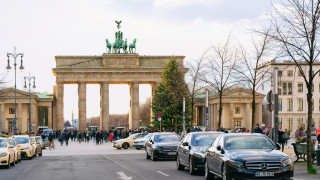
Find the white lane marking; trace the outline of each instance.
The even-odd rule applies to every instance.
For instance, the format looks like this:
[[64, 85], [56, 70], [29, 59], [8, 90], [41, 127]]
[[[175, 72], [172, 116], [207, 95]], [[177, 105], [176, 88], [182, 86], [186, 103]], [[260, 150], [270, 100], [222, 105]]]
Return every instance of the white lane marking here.
[[117, 162], [113, 160], [107, 156], [104, 156], [105, 158], [113, 162], [119, 166], [137, 175], [141, 177], [142, 179], [147, 180], [147, 178], [146, 178], [140, 174], [139, 174], [136, 172], [132, 170], [131, 170]]
[[156, 171], [159, 173], [165, 176], [169, 176], [169, 175], [164, 173], [160, 171]]
[[123, 172], [117, 172], [120, 177], [118, 178], [125, 180], [131, 180], [132, 178], [133, 177], [129, 177]]

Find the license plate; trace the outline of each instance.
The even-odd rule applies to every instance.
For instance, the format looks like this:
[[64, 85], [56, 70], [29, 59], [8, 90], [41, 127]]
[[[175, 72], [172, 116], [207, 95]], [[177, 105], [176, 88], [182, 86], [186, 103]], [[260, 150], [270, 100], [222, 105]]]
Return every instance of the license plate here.
[[256, 172], [255, 175], [257, 177], [267, 177], [274, 176], [274, 172]]
[[176, 152], [168, 152], [168, 155], [176, 155]]

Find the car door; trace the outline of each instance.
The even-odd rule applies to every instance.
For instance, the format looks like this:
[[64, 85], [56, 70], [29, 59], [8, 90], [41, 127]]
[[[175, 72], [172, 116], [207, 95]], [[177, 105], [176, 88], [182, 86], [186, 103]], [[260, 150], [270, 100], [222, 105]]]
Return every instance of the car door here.
[[215, 154], [215, 147], [217, 143], [218, 141], [219, 143], [220, 137], [217, 137], [212, 143], [207, 150], [206, 157], [207, 164], [210, 171], [214, 171], [214, 159], [213, 161]]
[[178, 150], [180, 162], [183, 164], [187, 164], [187, 160], [186, 160], [187, 158], [186, 153], [187, 155], [187, 150], [188, 146], [183, 146], [183, 143], [188, 142], [188, 140], [191, 135], [189, 133], [182, 141], [180, 144], [181, 145], [177, 148], [179, 148]]
[[146, 146], [146, 150], [147, 154], [149, 154], [150, 156], [151, 152], [152, 145], [151, 140], [152, 142], [154, 138], [154, 134], [153, 137], [152, 135], [148, 141], [147, 140]]
[[224, 139], [222, 136], [217, 143], [214, 148], [214, 156], [212, 160], [213, 170], [215, 173], [221, 175], [221, 171], [222, 161], [224, 157], [224, 154], [219, 150], [217, 148], [219, 145], [223, 150], [223, 143]]

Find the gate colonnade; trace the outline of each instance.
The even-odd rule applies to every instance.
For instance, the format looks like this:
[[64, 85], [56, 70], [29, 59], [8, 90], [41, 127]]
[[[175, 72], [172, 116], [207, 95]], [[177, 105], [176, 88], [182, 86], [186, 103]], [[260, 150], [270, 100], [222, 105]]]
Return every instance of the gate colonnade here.
[[129, 128], [138, 128], [140, 120], [139, 103], [139, 84], [151, 84], [152, 96], [153, 96], [156, 85], [161, 82], [161, 75], [163, 67], [173, 58], [175, 58], [183, 72], [186, 73], [187, 69], [183, 67], [184, 56], [141, 56], [138, 54], [115, 54], [105, 53], [100, 56], [55, 56], [56, 68], [53, 69], [53, 73], [56, 78], [56, 86], [54, 89], [54, 93], [56, 97], [56, 106], [55, 111], [56, 123], [52, 128], [56, 130], [62, 130], [64, 127], [64, 113], [63, 109], [64, 105], [64, 84], [78, 84], [78, 111], [79, 130], [86, 130], [86, 84], [100, 84], [100, 129], [109, 130], [109, 84], [129, 84], [130, 88], [130, 101], [129, 124]]

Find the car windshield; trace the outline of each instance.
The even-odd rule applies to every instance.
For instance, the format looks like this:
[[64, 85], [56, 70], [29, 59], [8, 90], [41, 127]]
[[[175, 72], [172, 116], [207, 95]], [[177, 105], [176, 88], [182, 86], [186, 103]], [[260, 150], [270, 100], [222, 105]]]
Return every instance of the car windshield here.
[[161, 135], [156, 135], [154, 138], [154, 142], [164, 142], [173, 141], [177, 141], [179, 142], [180, 140], [178, 136], [174, 134], [163, 134]]
[[11, 139], [7, 139], [8, 143], [11, 145], [15, 146], [15, 144], [13, 140]]
[[0, 139], [0, 148], [3, 148], [7, 147], [7, 144], [5, 140], [4, 139]]
[[40, 137], [35, 137], [40, 140], [42, 138]]
[[212, 143], [214, 139], [220, 135], [221, 134], [211, 134], [207, 133], [205, 134], [195, 134], [193, 135], [192, 144], [195, 146], [208, 146]]
[[143, 138], [147, 138], [147, 139], [151, 137], [152, 135], [153, 134], [149, 134], [147, 135]]
[[132, 134], [132, 135], [128, 137], [128, 139], [132, 139], [139, 134]]
[[226, 150], [232, 150], [243, 149], [248, 150], [248, 149], [252, 150], [271, 149], [275, 149], [274, 145], [273, 144], [267, 137], [261, 136], [233, 136], [231, 137], [226, 137], [225, 144]]
[[19, 138], [15, 138], [17, 143], [20, 144], [24, 144], [29, 143], [29, 139], [25, 137], [17, 137]]

